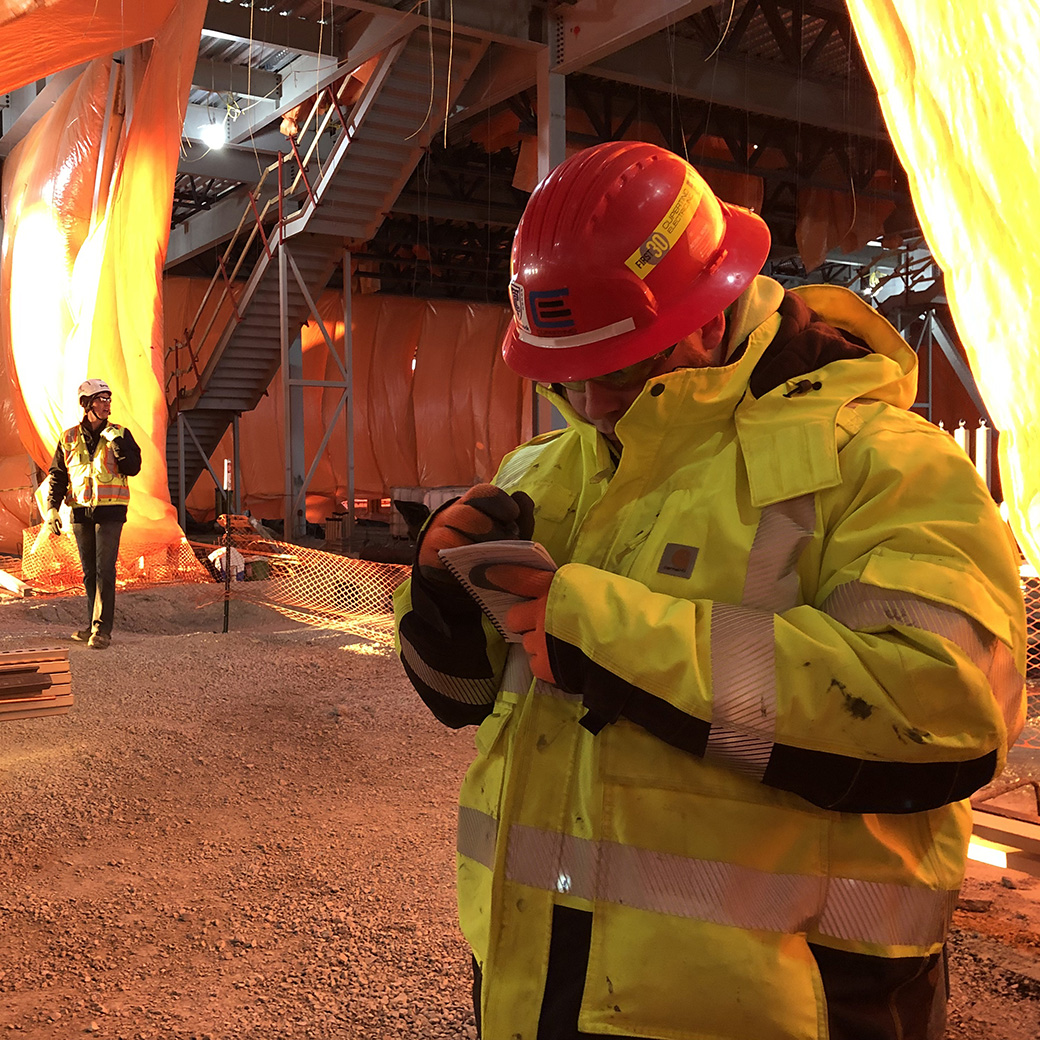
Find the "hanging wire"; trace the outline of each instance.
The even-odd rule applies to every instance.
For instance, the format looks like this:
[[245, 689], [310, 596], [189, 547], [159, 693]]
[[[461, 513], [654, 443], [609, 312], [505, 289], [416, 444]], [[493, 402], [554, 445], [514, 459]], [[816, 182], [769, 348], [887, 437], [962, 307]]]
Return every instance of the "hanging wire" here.
[[704, 61], [707, 61], [718, 54], [731, 26], [735, 10], [736, 0], [731, 0], [730, 11], [726, 24], [721, 33], [718, 41], [714, 49], [705, 57]]
[[684, 157], [689, 163], [689, 156], [687, 144], [687, 139], [683, 123], [681, 102], [678, 96], [675, 61], [675, 46], [676, 34], [674, 25], [670, 24], [666, 29], [666, 38], [670, 70], [671, 97], [670, 102], [670, 117], [669, 134], [674, 137], [674, 126], [671, 121], [671, 115], [673, 111], [678, 114], [679, 130], [682, 140]]
[[454, 38], [454, 0], [449, 0], [449, 47], [447, 67], [445, 108], [443, 139], [444, 146], [447, 150], [448, 142], [448, 121], [450, 113], [451, 84]]
[[858, 199], [853, 166], [853, 156], [852, 135], [850, 125], [852, 78], [852, 36], [851, 25], [846, 48], [846, 66], [845, 89], [843, 95], [843, 118], [846, 128], [846, 158], [852, 198], [852, 216], [848, 229], [842, 237], [842, 241], [853, 232], [858, 218]]
[[430, 91], [428, 107], [423, 120], [413, 133], [407, 136], [405, 140], [410, 140], [419, 134], [426, 125], [432, 112], [435, 98], [435, 70], [432, 15], [432, 10], [428, 0], [419, 0], [413, 8], [414, 10], [426, 3], [427, 13], [427, 27], [429, 47], [430, 81]]

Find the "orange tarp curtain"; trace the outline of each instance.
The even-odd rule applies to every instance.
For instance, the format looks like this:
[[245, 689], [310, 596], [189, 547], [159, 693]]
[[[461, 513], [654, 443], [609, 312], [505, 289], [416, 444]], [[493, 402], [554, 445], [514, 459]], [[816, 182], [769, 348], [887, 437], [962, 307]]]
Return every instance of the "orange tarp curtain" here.
[[882, 0], [849, 0], [848, 6], [859, 41], [875, 83], [890, 134], [910, 180], [914, 203], [932, 252], [943, 269], [953, 317], [986, 405], [998, 430], [1001, 477], [1013, 530], [1031, 563], [1040, 568], [1040, 427], [1035, 418], [1040, 394], [1040, 354], [1036, 345], [1040, 316], [1036, 286], [1040, 283], [1040, 185], [1035, 158], [1040, 154], [1040, 67], [1035, 59], [1040, 32], [1040, 4], [1029, 0], [1001, 4], [986, 0], [915, 0], [914, 4]]
[[[41, 467], [47, 468], [61, 429], [81, 419], [75, 388], [87, 376], [104, 378], [114, 389], [113, 420], [128, 426], [143, 449], [142, 475], [133, 479], [129, 522], [123, 537], [128, 553], [138, 544], [164, 544], [182, 539], [167, 493], [165, 451], [166, 406], [161, 383], [163, 365], [161, 281], [183, 117], [205, 11], [205, 0], [148, 5], [149, 17], [140, 16], [139, 5], [126, 5], [126, 21], [112, 23], [119, 5], [89, 2], [77, 6], [97, 15], [91, 46], [119, 47], [139, 33], [154, 34], [154, 42], [131, 49], [118, 62], [109, 58], [93, 60], [11, 153], [4, 166], [2, 198], [5, 225], [0, 270], [0, 337], [9, 394], [21, 441]], [[59, 34], [68, 39], [72, 62], [88, 56], [73, 35], [81, 20], [70, 12], [75, 4], [55, 3], [0, 24], [1, 53], [43, 13], [47, 46], [56, 46]], [[55, 58], [54, 71], [70, 62]], [[37, 45], [23, 41], [27, 55]], [[107, 38], [97, 26], [111, 26]], [[0, 7], [10, 17], [11, 3]], [[155, 20], [165, 10], [166, 22]]]
[[[358, 498], [387, 498], [392, 487], [462, 486], [492, 478], [503, 455], [530, 434], [531, 385], [505, 367], [499, 347], [510, 316], [505, 306], [358, 294], [352, 299], [352, 339], [355, 445], [355, 493]], [[284, 388], [279, 372], [256, 408], [242, 416], [239, 425], [242, 505], [255, 516], [274, 519], [284, 515]], [[309, 486], [306, 518], [318, 524], [334, 511], [342, 511], [347, 492], [346, 435], [343, 411], [335, 417], [338, 390], [304, 387], [305, 459], [308, 469], [330, 423], [333, 431]], [[194, 317], [207, 286], [203, 280], [167, 278], [165, 291], [168, 365], [175, 363], [170, 346]], [[303, 377], [310, 380], [343, 380], [314, 321], [302, 329]], [[341, 293], [327, 290], [318, 300], [318, 308], [339, 357], [343, 357], [344, 302]], [[204, 473], [186, 499], [188, 509], [200, 520], [213, 517], [215, 496], [213, 480]], [[222, 475], [223, 460], [234, 457], [230, 430], [212, 456], [213, 471]], [[204, 343], [198, 365], [203, 367], [210, 350]]]
[[0, 95], [26, 84], [100, 56], [112, 54], [156, 37], [171, 14], [180, 11], [179, 17], [190, 23], [194, 18], [193, 8], [199, 6], [192, 0], [150, 0], [146, 3], [129, 0], [0, 0]]

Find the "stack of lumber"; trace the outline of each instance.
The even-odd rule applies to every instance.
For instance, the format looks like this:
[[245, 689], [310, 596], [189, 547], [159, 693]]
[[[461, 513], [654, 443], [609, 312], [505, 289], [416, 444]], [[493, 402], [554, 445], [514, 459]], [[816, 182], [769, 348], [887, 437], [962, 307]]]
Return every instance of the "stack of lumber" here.
[[73, 702], [68, 648], [49, 648], [28, 650], [0, 651], [0, 721], [67, 713]]

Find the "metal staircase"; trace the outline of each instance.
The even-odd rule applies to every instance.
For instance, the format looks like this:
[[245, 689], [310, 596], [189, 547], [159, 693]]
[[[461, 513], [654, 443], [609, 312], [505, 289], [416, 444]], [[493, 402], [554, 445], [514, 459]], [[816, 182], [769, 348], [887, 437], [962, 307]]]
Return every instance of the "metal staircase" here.
[[[374, 236], [485, 50], [487, 42], [422, 26], [393, 44], [380, 57], [368, 81], [349, 112], [343, 110], [345, 79], [337, 91], [327, 87], [325, 117], [316, 103], [287, 156], [267, 169], [255, 191], [185, 337], [170, 350], [175, 355], [167, 386], [169, 413], [167, 454], [170, 495], [183, 520], [183, 500], [203, 471], [210, 468], [208, 460], [235, 417], [256, 407], [283, 361], [282, 323], [294, 339], [313, 311], [313, 305], [344, 256], [346, 240], [367, 241]], [[318, 143], [331, 132], [338, 134], [330, 154], [321, 160]], [[203, 341], [216, 343], [200, 371], [198, 351]], [[222, 329], [202, 315], [232, 314]], [[304, 155], [297, 144], [312, 135], [312, 144]]]

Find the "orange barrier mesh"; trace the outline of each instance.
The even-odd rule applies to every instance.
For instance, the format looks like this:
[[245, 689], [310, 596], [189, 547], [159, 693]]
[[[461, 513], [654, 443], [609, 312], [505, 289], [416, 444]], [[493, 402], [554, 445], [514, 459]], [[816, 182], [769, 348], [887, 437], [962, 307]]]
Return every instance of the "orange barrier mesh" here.
[[[248, 601], [273, 608], [286, 617], [303, 624], [355, 634], [386, 647], [393, 645], [392, 593], [410, 573], [407, 566], [366, 561], [267, 539], [239, 529], [232, 534], [232, 570], [241, 562], [244, 572], [230, 583], [231, 599]], [[190, 542], [143, 545], [131, 539], [121, 543], [117, 567], [117, 582], [120, 589], [182, 583], [223, 583], [224, 544]], [[0, 557], [0, 568], [30, 585], [37, 594], [75, 593], [82, 590], [82, 574], [75, 542], [70, 533], [51, 538], [39, 525], [24, 532], [27, 550], [35, 541], [35, 551], [17, 557]], [[214, 597], [219, 598], [223, 589], [214, 587]]]
[[[124, 529], [116, 569], [117, 585], [121, 588], [173, 583], [205, 582], [211, 579], [187, 541], [183, 539], [179, 542], [143, 542]], [[34, 591], [51, 593], [68, 592], [82, 589], [82, 572], [75, 540], [70, 532], [53, 538], [41, 525], [25, 529], [23, 556], [16, 576], [33, 587]]]
[[[232, 571], [237, 569], [240, 554], [244, 572], [231, 581], [231, 598], [246, 600], [271, 607], [293, 620], [325, 628], [332, 628], [359, 635], [385, 645], [393, 643], [393, 593], [411, 571], [407, 566], [366, 561], [288, 543], [273, 541], [233, 530], [231, 544]], [[197, 555], [206, 560], [214, 578], [223, 581], [224, 542], [217, 544], [191, 543]]]

